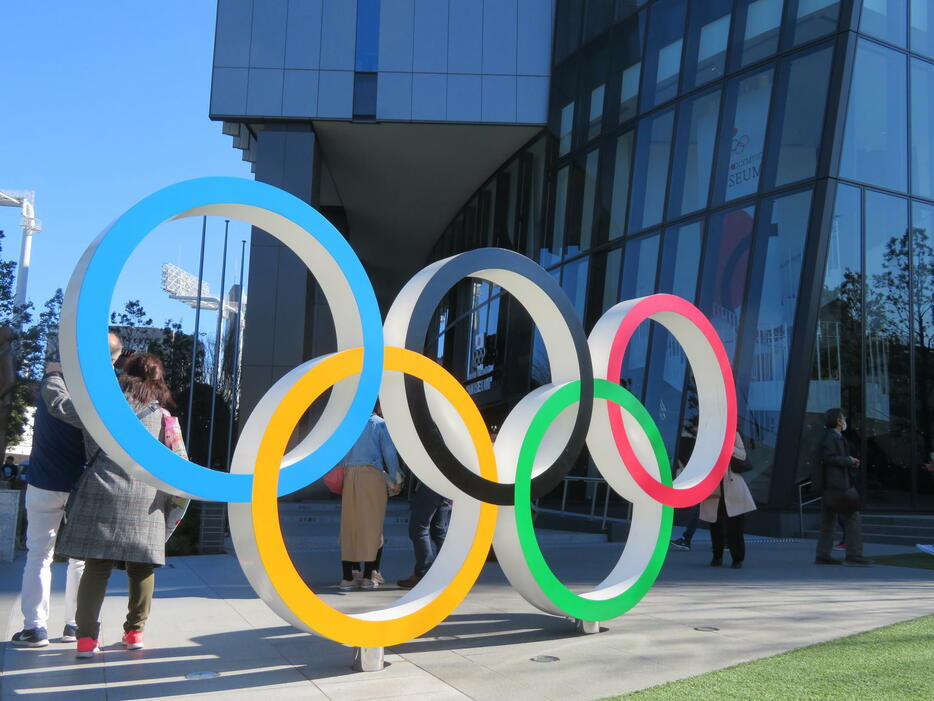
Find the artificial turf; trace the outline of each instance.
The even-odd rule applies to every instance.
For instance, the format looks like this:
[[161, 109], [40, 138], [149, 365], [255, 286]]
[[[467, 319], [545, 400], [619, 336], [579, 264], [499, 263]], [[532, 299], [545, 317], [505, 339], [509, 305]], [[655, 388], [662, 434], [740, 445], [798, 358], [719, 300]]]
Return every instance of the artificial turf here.
[[934, 699], [934, 615], [795, 650], [617, 697], [629, 701], [675, 701], [683, 699], [693, 701], [722, 701], [732, 699], [763, 701], [807, 700], [812, 701], [863, 700], [872, 701]]
[[879, 564], [884, 565], [934, 570], [934, 556], [924, 553], [917, 552], [913, 553], [875, 556], [872, 558]]

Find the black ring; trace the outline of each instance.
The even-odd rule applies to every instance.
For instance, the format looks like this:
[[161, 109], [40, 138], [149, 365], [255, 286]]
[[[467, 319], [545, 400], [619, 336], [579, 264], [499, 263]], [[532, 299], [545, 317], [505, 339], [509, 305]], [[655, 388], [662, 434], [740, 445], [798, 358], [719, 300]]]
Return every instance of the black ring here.
[[[574, 425], [567, 444], [555, 461], [531, 482], [531, 498], [539, 498], [554, 489], [572, 468], [585, 444], [593, 407], [593, 374], [591, 358], [584, 329], [571, 302], [556, 280], [534, 261], [516, 252], [499, 248], [483, 248], [453, 256], [437, 268], [419, 295], [411, 314], [405, 338], [405, 347], [423, 354], [428, 330], [433, 323], [434, 312], [448, 291], [460, 281], [484, 270], [500, 270], [524, 276], [546, 293], [557, 309], [570, 332], [578, 359], [581, 384], [581, 396]], [[476, 474], [460, 462], [447, 447], [428, 409], [425, 383], [414, 377], [406, 376], [404, 389], [411, 415], [427, 453], [447, 479], [467, 495], [484, 502], [505, 506], [514, 506], [514, 485], [490, 481]]]

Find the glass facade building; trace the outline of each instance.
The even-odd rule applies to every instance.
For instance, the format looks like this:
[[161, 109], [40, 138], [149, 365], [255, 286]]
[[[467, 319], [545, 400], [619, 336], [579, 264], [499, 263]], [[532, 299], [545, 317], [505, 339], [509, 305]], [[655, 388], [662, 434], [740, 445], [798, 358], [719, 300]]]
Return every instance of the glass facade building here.
[[[934, 459], [934, 195], [934, 10], [926, 0], [559, 0], [538, 5], [551, 22], [549, 88], [540, 123], [509, 118], [534, 129], [481, 177], [432, 235], [420, 265], [480, 246], [498, 246], [522, 252], [548, 269], [566, 291], [588, 331], [603, 312], [618, 301], [661, 292], [689, 298], [712, 320], [730, 356], [738, 385], [739, 425], [753, 467], [746, 480], [760, 506], [758, 530], [775, 533], [787, 530], [781, 514], [797, 510], [798, 483], [810, 475], [824, 410], [840, 405], [849, 416], [848, 437], [862, 456], [861, 485], [868, 509], [934, 511], [934, 482], [921, 465]], [[437, 331], [425, 349], [463, 380], [493, 428], [528, 390], [549, 380], [549, 369], [538, 334], [522, 308], [488, 282], [464, 281], [437, 310]], [[673, 456], [683, 426], [698, 414], [691, 371], [676, 341], [660, 326], [646, 323], [633, 338], [619, 379], [650, 409]], [[357, 75], [379, 75], [383, 46], [360, 53], [361, 38], [382, 30], [358, 28], [369, 19], [357, 14]], [[357, 3], [370, 19], [381, 12], [376, 1]], [[517, 26], [529, 2], [504, 2], [517, 7]], [[576, 468], [581, 475], [591, 471], [586, 454]], [[357, 77], [364, 98], [370, 83]], [[382, 76], [374, 85], [379, 105]], [[353, 225], [344, 231], [354, 244]]]

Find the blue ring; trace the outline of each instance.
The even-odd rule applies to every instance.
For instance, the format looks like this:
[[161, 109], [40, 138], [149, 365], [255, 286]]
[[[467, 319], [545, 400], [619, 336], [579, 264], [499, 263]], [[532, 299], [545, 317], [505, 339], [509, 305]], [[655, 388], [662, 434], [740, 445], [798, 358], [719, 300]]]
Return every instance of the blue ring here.
[[378, 397], [383, 367], [383, 337], [382, 320], [373, 288], [358, 257], [340, 233], [314, 208], [294, 196], [267, 184], [238, 178], [214, 177], [183, 181], [153, 193], [129, 209], [105, 231], [90, 260], [79, 289], [76, 316], [76, 351], [87, 392], [102, 422], [131, 458], [160, 480], [198, 498], [230, 502], [249, 502], [252, 490], [252, 475], [218, 472], [184, 460], [166, 448], [146, 430], [130, 408], [115, 378], [104, 328], [108, 328], [112, 295], [122, 268], [137, 245], [157, 226], [180, 213], [208, 205], [232, 204], [252, 206], [278, 214], [300, 226], [326, 248], [344, 274], [354, 296], [362, 326], [364, 357], [358, 388], [346, 416], [332, 435], [312, 454], [281, 470], [278, 492], [280, 496], [294, 492], [322, 477], [347, 454], [365, 427]]

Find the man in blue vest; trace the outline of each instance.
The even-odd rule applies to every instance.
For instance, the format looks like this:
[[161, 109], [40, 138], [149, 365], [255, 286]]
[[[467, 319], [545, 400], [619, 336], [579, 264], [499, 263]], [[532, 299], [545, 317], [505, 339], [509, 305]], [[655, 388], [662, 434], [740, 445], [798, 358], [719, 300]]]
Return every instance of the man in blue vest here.
[[[12, 637], [12, 645], [19, 647], [43, 647], [49, 644], [47, 630], [51, 593], [51, 569], [57, 533], [62, 520], [69, 495], [83, 472], [86, 461], [82, 431], [54, 417], [48, 408], [69, 398], [57, 363], [50, 366], [40, 385], [40, 398], [37, 403], [25, 498], [27, 517], [26, 541], [27, 553], [21, 588], [22, 610], [25, 628]], [[75, 617], [77, 591], [84, 565], [83, 561], [71, 559], [68, 564], [66, 583], [65, 626], [60, 642], [75, 642], [77, 631]], [[111, 359], [115, 363], [123, 350], [119, 337], [111, 333], [109, 337]]]

